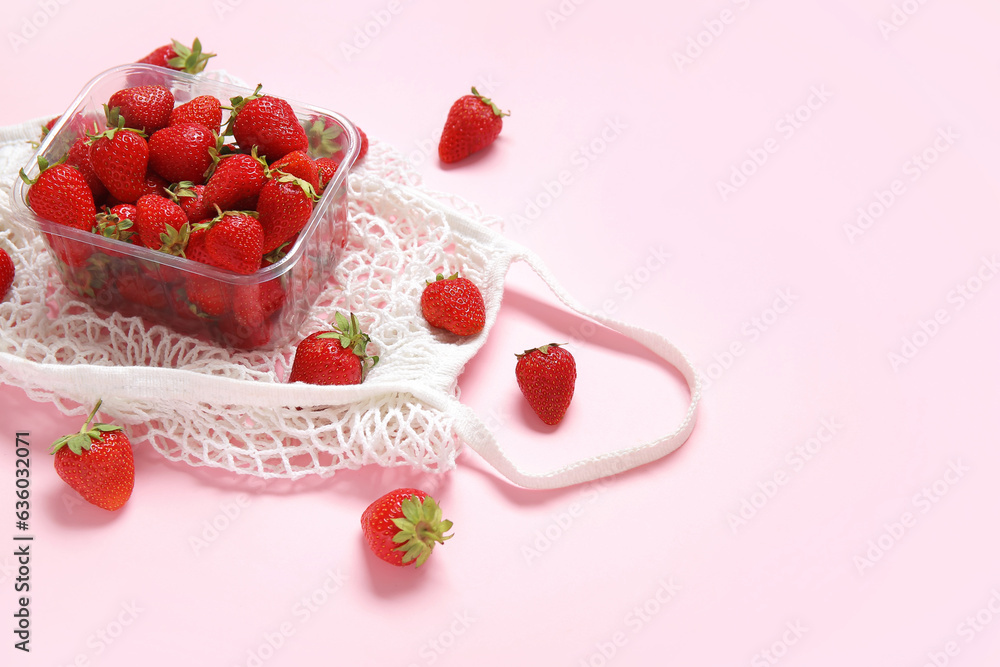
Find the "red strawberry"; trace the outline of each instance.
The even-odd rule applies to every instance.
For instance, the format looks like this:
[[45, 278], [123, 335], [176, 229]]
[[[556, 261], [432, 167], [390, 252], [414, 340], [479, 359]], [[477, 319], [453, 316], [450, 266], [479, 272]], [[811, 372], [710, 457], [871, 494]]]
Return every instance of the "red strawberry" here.
[[27, 195], [27, 202], [34, 213], [43, 218], [54, 222], [87, 231], [92, 229], [96, 212], [92, 193], [83, 175], [76, 169], [64, 163], [50, 166], [44, 158], [38, 157], [40, 173], [35, 179], [29, 179], [22, 168], [19, 176], [30, 186]]
[[222, 210], [229, 210], [238, 202], [246, 198], [256, 196], [260, 191], [266, 180], [266, 164], [254, 154], [250, 155], [237, 154], [221, 158], [214, 172], [208, 179], [204, 193], [205, 204], [210, 207], [218, 206]]
[[113, 511], [123, 506], [131, 496], [134, 484], [134, 463], [131, 445], [127, 437], [119, 426], [104, 424], [90, 424], [101, 404], [99, 400], [79, 432], [62, 437], [54, 443], [51, 449], [57, 474], [87, 501], [103, 509]]
[[221, 102], [215, 97], [211, 95], [201, 95], [183, 104], [176, 106], [172, 111], [169, 118], [168, 127], [188, 123], [196, 123], [204, 126], [219, 135], [221, 129], [222, 113]]
[[314, 161], [318, 168], [319, 174], [319, 184], [317, 188], [317, 193], [322, 193], [325, 189], [326, 185], [334, 179], [337, 170], [339, 166], [339, 162], [331, 158], [319, 158]]
[[270, 166], [271, 171], [281, 171], [301, 179], [309, 183], [315, 191], [319, 186], [320, 171], [319, 165], [313, 160], [303, 151], [292, 151], [277, 161], [272, 163]]
[[502, 117], [510, 114], [501, 111], [491, 100], [482, 96], [472, 87], [472, 94], [463, 96], [453, 104], [449, 112], [439, 143], [439, 159], [445, 163], [454, 163], [492, 144], [500, 133], [503, 125]]
[[363, 513], [361, 519], [362, 530], [369, 547], [378, 558], [396, 566], [403, 566], [414, 564], [418, 567], [425, 563], [431, 554], [436, 543], [442, 544], [454, 535], [445, 533], [453, 527], [452, 521], [443, 519], [442, 512], [434, 499], [421, 490], [410, 488], [401, 488], [390, 492], [374, 501]]
[[428, 281], [421, 297], [421, 307], [424, 318], [434, 327], [443, 328], [452, 333], [463, 336], [473, 335], [482, 331], [485, 324], [485, 304], [479, 288], [472, 282], [455, 274], [447, 278], [438, 273], [435, 281]]
[[140, 241], [133, 224], [137, 209], [135, 205], [129, 204], [119, 204], [96, 215], [94, 232], [106, 237], [139, 245]]
[[176, 255], [182, 255], [190, 233], [190, 227], [186, 214], [178, 204], [165, 197], [153, 193], [140, 197], [136, 203], [136, 211], [134, 219], [135, 228], [143, 245], [149, 248]]
[[85, 179], [92, 193], [96, 206], [102, 203], [107, 199], [108, 191], [95, 172], [90, 157], [90, 146], [88, 138], [84, 136], [75, 141], [67, 153], [65, 163], [78, 169]]
[[148, 145], [142, 134], [135, 131], [117, 127], [91, 137], [90, 156], [94, 171], [113, 197], [120, 202], [127, 203], [135, 202], [144, 192], [147, 186], [145, 182], [149, 155]]
[[190, 273], [186, 278], [185, 287], [188, 298], [201, 312], [213, 316], [218, 316], [228, 311], [232, 299], [231, 286], [216, 279], [194, 273]]
[[521, 354], [515, 355], [518, 359], [515, 370], [518, 385], [529, 405], [544, 423], [550, 425], [558, 424], [564, 416], [570, 404], [574, 391], [576, 376], [576, 366], [574, 358], [565, 348], [558, 344], [550, 344], [528, 350]]
[[202, 46], [199, 39], [195, 38], [192, 46], [188, 47], [175, 40], [170, 44], [159, 47], [137, 62], [156, 65], [174, 70], [195, 73], [203, 71], [208, 60], [217, 54], [202, 52]]
[[335, 328], [330, 331], [315, 332], [304, 339], [297, 345], [293, 363], [288, 382], [303, 382], [322, 385], [345, 385], [361, 383], [367, 370], [378, 362], [378, 356], [368, 357], [366, 350], [370, 340], [369, 336], [361, 330], [360, 325], [355, 315], [351, 314], [350, 319], [338, 312], [335, 316]]
[[189, 222], [193, 224], [214, 216], [215, 212], [211, 206], [207, 205], [204, 199], [205, 185], [193, 185], [188, 181], [183, 181], [170, 185], [166, 192], [170, 198], [181, 206], [187, 216]]
[[164, 283], [150, 276], [136, 272], [122, 274], [115, 277], [115, 287], [121, 297], [127, 301], [134, 303], [156, 310], [162, 310], [168, 306], [168, 298], [164, 288]]
[[319, 158], [331, 157], [342, 152], [342, 147], [339, 140], [344, 128], [335, 120], [327, 116], [314, 115], [309, 120], [305, 128], [308, 141], [309, 153]]
[[259, 95], [260, 85], [252, 95], [246, 98], [236, 97], [231, 99], [232, 111], [230, 119], [232, 134], [240, 148], [249, 149], [253, 146], [257, 146], [258, 154], [272, 163], [292, 151], [307, 151], [310, 146], [304, 130], [290, 105], [282, 99], [267, 95]]
[[216, 148], [217, 137], [205, 126], [193, 123], [186, 123], [166, 127], [155, 132], [149, 139], [149, 168], [170, 182], [187, 181], [197, 185], [204, 183], [207, 170], [214, 164], [212, 150]]
[[360, 162], [366, 155], [368, 151], [369, 145], [368, 137], [363, 130], [359, 127], [357, 127], [359, 133], [361, 138], [358, 157], [357, 157], [355, 162]]
[[15, 272], [15, 268], [13, 262], [5, 249], [0, 248], [0, 298], [5, 297], [13, 282]]
[[169, 190], [170, 182], [151, 170], [148, 170], [143, 180], [143, 188], [140, 197], [149, 194], [153, 194], [161, 196], [169, 196]]
[[262, 257], [263, 230], [257, 219], [247, 213], [230, 211], [222, 214], [213, 222], [205, 237], [205, 249], [213, 265], [241, 274], [251, 274], [259, 269]]
[[256, 208], [259, 220], [264, 232], [263, 253], [270, 253], [303, 229], [311, 217], [314, 202], [318, 197], [310, 185], [301, 179], [279, 172], [276, 178], [270, 179], [261, 190]]
[[169, 89], [161, 85], [146, 85], [122, 89], [112, 94], [107, 105], [108, 124], [113, 127], [118, 125], [115, 111], [117, 107], [117, 115], [124, 119], [125, 127], [140, 130], [148, 134], [167, 126], [174, 104], [174, 97]]

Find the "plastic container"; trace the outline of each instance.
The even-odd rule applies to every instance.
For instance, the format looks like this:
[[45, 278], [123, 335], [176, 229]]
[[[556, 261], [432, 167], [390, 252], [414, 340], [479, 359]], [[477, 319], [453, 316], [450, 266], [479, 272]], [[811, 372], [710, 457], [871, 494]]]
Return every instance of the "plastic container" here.
[[[287, 99], [297, 117], [307, 130], [318, 122], [339, 131], [340, 166], [313, 210], [311, 218], [283, 258], [249, 275], [239, 275], [206, 264], [61, 225], [36, 216], [27, 205], [28, 185], [18, 178], [13, 189], [14, 218], [23, 225], [42, 232], [66, 287], [90, 301], [99, 312], [142, 316], [151, 324], [161, 324], [190, 335], [204, 336], [228, 346], [252, 349], [285, 345], [296, 335], [310, 308], [327, 283], [347, 241], [346, 178], [360, 150], [360, 135], [354, 125], [341, 114]], [[95, 121], [102, 130], [106, 125], [103, 106], [115, 91], [137, 85], [162, 84], [171, 90], [178, 105], [200, 95], [214, 95], [225, 105], [232, 96], [249, 96], [254, 90], [150, 65], [132, 64], [106, 70], [87, 84], [45, 138], [24, 169], [30, 178], [38, 176], [38, 155], [56, 163], [82, 133], [93, 130]], [[234, 306], [218, 316], [193, 311], [185, 289], [194, 280], [221, 289]], [[238, 316], [236, 304], [252, 304], [256, 298], [267, 304], [264, 311], [244, 307]], [[223, 126], [228, 117], [224, 109]]]

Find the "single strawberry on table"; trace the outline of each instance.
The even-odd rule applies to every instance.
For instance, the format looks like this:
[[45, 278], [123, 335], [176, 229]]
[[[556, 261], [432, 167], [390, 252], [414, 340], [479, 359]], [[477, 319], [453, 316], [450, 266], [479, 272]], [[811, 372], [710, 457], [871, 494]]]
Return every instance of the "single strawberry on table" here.
[[485, 324], [485, 304], [479, 288], [471, 281], [455, 274], [449, 277], [437, 274], [435, 281], [428, 281], [421, 296], [421, 308], [424, 318], [433, 326], [445, 329], [457, 335], [468, 336], [481, 332]]
[[518, 355], [515, 373], [518, 385], [529, 405], [539, 418], [547, 425], [557, 425], [563, 418], [570, 404], [574, 392], [576, 376], [576, 364], [572, 354], [559, 344], [553, 343], [528, 350]]
[[151, 64], [178, 71], [183, 71], [194, 74], [203, 71], [208, 60], [217, 54], [203, 52], [200, 40], [196, 37], [190, 47], [173, 40], [168, 44], [160, 46], [136, 62], [140, 63]]
[[454, 526], [451, 521], [443, 519], [442, 511], [434, 499], [421, 490], [413, 488], [400, 488], [386, 494], [374, 501], [364, 512], [361, 518], [362, 532], [370, 549], [380, 559], [396, 566], [423, 565], [432, 553], [435, 544], [442, 544], [454, 534], [444, 534]]
[[298, 343], [288, 382], [303, 382], [322, 385], [341, 385], [360, 384], [363, 380], [366, 372], [378, 362], [378, 356], [367, 356], [367, 347], [370, 342], [369, 336], [362, 330], [356, 316], [352, 313], [349, 318], [338, 311], [335, 315], [335, 329], [327, 331], [315, 332]]
[[90, 503], [107, 510], [114, 511], [123, 506], [130, 497], [134, 486], [134, 463], [131, 445], [127, 437], [119, 426], [101, 423], [90, 425], [102, 403], [99, 399], [79, 432], [62, 437], [54, 443], [51, 450], [57, 475]]
[[450, 109], [439, 143], [439, 157], [442, 162], [450, 164], [461, 160], [493, 143], [501, 132], [503, 124], [502, 118], [511, 114], [501, 111], [490, 99], [482, 97], [473, 86], [471, 95], [466, 95], [457, 100]]

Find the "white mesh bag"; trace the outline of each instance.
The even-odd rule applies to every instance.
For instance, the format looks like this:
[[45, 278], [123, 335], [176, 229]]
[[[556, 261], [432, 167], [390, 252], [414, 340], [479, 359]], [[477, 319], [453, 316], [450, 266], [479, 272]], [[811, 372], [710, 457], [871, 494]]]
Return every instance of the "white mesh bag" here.
[[[513, 483], [530, 488], [554, 488], [593, 480], [658, 459], [682, 445], [693, 428], [699, 396], [696, 372], [681, 352], [658, 334], [586, 310], [564, 292], [535, 255], [489, 228], [493, 221], [469, 203], [421, 189], [418, 176], [399, 154], [377, 141], [348, 181], [348, 243], [340, 262], [302, 328], [302, 336], [329, 327], [334, 311], [354, 311], [371, 338], [381, 359], [360, 386], [319, 386], [285, 382], [296, 343], [266, 351], [230, 350], [122, 315], [103, 316], [63, 286], [41, 236], [14, 223], [11, 214], [11, 186], [34, 151], [27, 141], [36, 139], [42, 119], [0, 129], [0, 242], [15, 261], [15, 283], [0, 304], [0, 381], [24, 389], [34, 400], [54, 403], [64, 414], [83, 414], [101, 397], [105, 415], [128, 428], [133, 443], [146, 442], [168, 459], [267, 478], [295, 478], [370, 465], [409, 466], [432, 473], [451, 470], [462, 445], [470, 446]], [[458, 400], [457, 378], [468, 361], [483, 345], [499, 310], [507, 268], [517, 260], [528, 262], [566, 306], [639, 342], [677, 368], [688, 383], [691, 398], [686, 413], [674, 431], [656, 440], [540, 474], [519, 470], [475, 413]], [[464, 339], [432, 329], [420, 315], [419, 298], [428, 276], [458, 272], [481, 286], [487, 310], [485, 331]]]

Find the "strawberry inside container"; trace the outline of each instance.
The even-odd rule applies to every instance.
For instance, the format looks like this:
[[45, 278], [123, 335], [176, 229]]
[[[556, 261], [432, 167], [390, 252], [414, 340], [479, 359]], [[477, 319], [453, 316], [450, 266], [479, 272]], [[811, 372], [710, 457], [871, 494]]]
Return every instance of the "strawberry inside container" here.
[[[346, 178], [360, 151], [360, 135], [354, 124], [338, 113], [283, 98], [308, 139], [304, 152], [309, 159], [332, 158], [340, 164], [312, 201], [309, 219], [301, 213], [294, 235], [262, 257], [259, 268], [239, 264], [239, 272], [207, 262], [203, 254], [204, 231], [192, 222], [183, 241], [175, 241], [172, 251], [148, 247], [134, 239], [135, 229], [116, 229], [114, 219], [96, 215], [109, 213], [121, 201], [92, 187], [95, 200], [95, 221], [91, 230], [61, 223], [38, 214], [31, 205], [28, 181], [15, 181], [12, 201], [17, 222], [42, 234], [59, 275], [66, 288], [104, 314], [118, 313], [143, 317], [147, 325], [165, 325], [176, 331], [217, 341], [221, 345], [247, 349], [279, 347], [293, 339], [340, 258], [347, 236]], [[189, 115], [192, 100], [210, 95], [227, 107], [233, 99], [251, 98], [257, 90], [141, 63], [107, 69], [88, 83], [50, 130], [23, 171], [29, 182], [40, 177], [39, 157], [51, 165], [64, 159], [77, 160], [82, 137], [99, 135], [115, 121], [104, 107], [121, 90], [154, 85], [169, 90], [177, 116]], [[231, 160], [249, 161], [248, 153], [270, 166], [280, 161], [274, 154], [269, 161], [247, 146], [237, 146], [231, 136], [223, 136], [218, 163], [207, 181]], [[149, 170], [144, 192], [167, 198], [185, 188]], [[304, 171], [287, 158], [279, 167], [293, 173], [274, 171], [269, 178], [298, 179]], [[257, 201], [243, 199], [226, 206], [234, 212], [247, 211], [255, 218]], [[221, 130], [231, 129], [230, 111], [222, 109]]]

